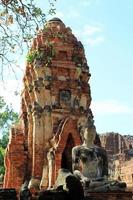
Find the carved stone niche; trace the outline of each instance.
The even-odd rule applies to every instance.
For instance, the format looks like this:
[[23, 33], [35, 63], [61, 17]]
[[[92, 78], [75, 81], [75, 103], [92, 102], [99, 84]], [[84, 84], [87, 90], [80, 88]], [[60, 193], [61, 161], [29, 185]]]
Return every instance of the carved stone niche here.
[[74, 109], [78, 109], [80, 105], [80, 98], [79, 97], [75, 97], [73, 103], [73, 107]]
[[49, 105], [46, 105], [44, 108], [45, 112], [50, 113], [51, 113], [52, 109], [53, 108]]
[[50, 90], [51, 88], [52, 80], [53, 82], [53, 77], [50, 75], [45, 75], [44, 78], [44, 83], [45, 89], [46, 89]]
[[27, 110], [28, 108], [28, 113], [31, 114], [32, 112], [32, 106], [33, 105], [29, 104]]
[[60, 105], [63, 106], [70, 106], [71, 102], [71, 94], [70, 90], [60, 90], [59, 93]]
[[68, 59], [67, 51], [60, 50], [58, 53], [58, 59], [59, 59], [63, 61], [67, 61]]
[[53, 95], [52, 98], [52, 108], [58, 108], [59, 107], [59, 103], [57, 97]]
[[35, 115], [39, 118], [40, 118], [44, 110], [36, 101], [33, 103], [33, 110], [32, 110], [34, 114]]
[[29, 83], [28, 88], [29, 93], [31, 93], [33, 90], [34, 87], [31, 83], [30, 85]]
[[35, 68], [40, 67], [44, 66], [43, 65], [43, 64], [42, 60], [38, 59], [36, 59], [33, 64]]
[[34, 81], [34, 87], [35, 91], [39, 91], [38, 92], [40, 91], [40, 87], [41, 89], [44, 85], [42, 76], [41, 78], [40, 76], [38, 79]]
[[87, 99], [85, 95], [83, 93], [81, 96], [80, 102], [80, 106], [84, 108], [85, 111], [87, 108]]

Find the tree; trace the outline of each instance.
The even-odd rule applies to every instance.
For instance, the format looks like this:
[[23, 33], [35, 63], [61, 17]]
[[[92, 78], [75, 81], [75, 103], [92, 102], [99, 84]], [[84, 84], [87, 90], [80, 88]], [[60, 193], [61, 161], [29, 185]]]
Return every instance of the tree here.
[[2, 148], [6, 148], [8, 141], [8, 135], [11, 124], [16, 123], [18, 120], [18, 113], [14, 112], [15, 111], [11, 108], [13, 107], [10, 107], [7, 105], [6, 104], [3, 98], [4, 97], [0, 97], [0, 128], [2, 136], [2, 138], [0, 140], [0, 145]]
[[5, 66], [6, 66], [16, 74], [15, 71], [14, 67], [16, 63], [14, 58], [16, 51], [18, 57], [18, 53], [22, 53], [25, 46], [25, 44], [29, 45], [31, 41], [31, 39], [35, 36], [36, 32], [46, 21], [46, 16], [50, 14], [50, 15], [55, 13], [55, 11], [54, 2], [57, 0], [47, 0], [49, 3], [49, 7], [48, 12], [47, 14], [42, 11], [36, 4], [37, 1], [33, 0], [1, 0], [0, 3], [0, 67], [1, 65], [0, 74], [3, 79], [3, 71], [5, 70]]
[[9, 130], [11, 126], [11, 124], [16, 123], [18, 120], [18, 113], [14, 112], [13, 108], [8, 106], [8, 104], [7, 106], [3, 98], [3, 97], [0, 96], [0, 128], [1, 132], [0, 133], [2, 134], [2, 138], [0, 140], [0, 145], [2, 148], [6, 148], [8, 142], [8, 138]]
[[18, 119], [18, 113], [14, 112], [14, 111], [11, 106], [10, 108], [7, 104], [6, 106], [6, 104], [3, 98], [4, 97], [0, 97], [0, 133], [2, 137], [1, 136], [0, 143], [0, 176], [2, 173], [3, 175], [5, 170], [4, 165], [4, 155], [5, 151], [8, 141], [9, 130], [11, 125], [11, 124], [16, 123], [17, 123]]
[[[4, 159], [5, 149], [4, 148], [0, 146], [0, 177], [3, 173], [3, 176], [5, 172], [4, 163]], [[0, 181], [1, 181], [1, 180], [0, 179]]]

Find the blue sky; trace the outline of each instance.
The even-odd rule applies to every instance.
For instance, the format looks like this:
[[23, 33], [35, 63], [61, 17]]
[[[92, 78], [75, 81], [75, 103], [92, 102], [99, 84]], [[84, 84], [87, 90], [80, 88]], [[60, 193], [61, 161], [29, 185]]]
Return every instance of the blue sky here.
[[[92, 104], [91, 105], [97, 130], [100, 133], [112, 131], [124, 134], [133, 134], [133, 69], [133, 54], [132, 56], [133, 48], [133, 0], [61, 0], [57, 0], [56, 6], [57, 10], [56, 16], [62, 19], [67, 26], [71, 27], [73, 32], [84, 45], [87, 59], [90, 67], [91, 77]], [[18, 97], [14, 99], [13, 91], [19, 88], [20, 83], [10, 79], [9, 77], [7, 80], [8, 86], [8, 91], [1, 90], [0, 95], [3, 94], [8, 102], [12, 102], [16, 110], [18, 110], [20, 106]], [[38, 1], [42, 8], [46, 8], [43, 0]], [[24, 64], [20, 66], [23, 68]]]

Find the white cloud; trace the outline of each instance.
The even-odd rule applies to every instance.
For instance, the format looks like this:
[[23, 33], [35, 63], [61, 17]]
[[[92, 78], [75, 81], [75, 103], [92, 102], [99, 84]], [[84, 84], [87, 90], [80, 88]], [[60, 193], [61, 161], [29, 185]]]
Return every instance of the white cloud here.
[[86, 7], [87, 6], [91, 6], [92, 5], [92, 1], [90, 0], [82, 0], [80, 4], [81, 5]]
[[53, 16], [56, 17], [63, 19], [64, 17], [64, 13], [60, 11], [57, 11], [55, 15]]
[[102, 32], [102, 26], [100, 25], [85, 25], [84, 28], [83, 35], [91, 36], [97, 33]]
[[74, 7], [70, 6], [69, 6], [67, 10], [65, 11], [67, 12], [63, 12], [59, 10], [57, 10], [55, 15], [53, 16], [56, 17], [63, 19], [80, 18], [78, 17], [80, 17], [80, 13], [76, 10], [75, 9]]
[[7, 81], [3, 83], [4, 82], [0, 81], [0, 96], [4, 97], [5, 102], [9, 105], [11, 104], [14, 109], [14, 110], [18, 112], [20, 109], [20, 94], [16, 95], [15, 96], [15, 91], [18, 91], [16, 92], [21, 93], [22, 85], [22, 79], [21, 81], [13, 80], [7, 80]]
[[100, 44], [104, 42], [105, 39], [103, 33], [103, 25], [99, 24], [91, 25], [92, 24], [88, 24], [86, 25], [82, 28], [82, 32], [81, 30], [75, 30], [74, 32], [78, 39], [82, 40], [85, 45], [95, 46]]
[[55, 15], [53, 16], [56, 17], [57, 17], [64, 20], [65, 18], [69, 19], [73, 18], [71, 19], [77, 18], [81, 17], [80, 16], [79, 12], [76, 10], [73, 9], [75, 8], [69, 7], [69, 9], [67, 11], [68, 14], [67, 15], [61, 11], [57, 11]]
[[69, 8], [68, 13], [69, 14], [65, 16], [70, 19], [70, 18], [74, 19], [72, 18], [79, 18], [80, 16], [79, 12], [76, 10], [73, 9], [75, 8]]
[[102, 115], [117, 114], [129, 114], [133, 113], [132, 107], [131, 109], [128, 105], [127, 105], [117, 101], [118, 100], [104, 100], [106, 101], [92, 102], [91, 106], [92, 110], [96, 116], [96, 114], [98, 114]]
[[94, 5], [97, 6], [101, 4], [102, 3], [98, 0], [81, 0], [80, 5], [86, 7]]
[[81, 39], [83, 36], [81, 31], [80, 30], [76, 30], [72, 29], [74, 30], [72, 31], [75, 36], [76, 36], [78, 40], [82, 40]]
[[86, 39], [85, 43], [91, 45], [89, 46], [94, 46], [104, 42], [104, 40], [105, 40], [103, 36], [98, 36], [94, 38], [89, 37], [91, 38]]

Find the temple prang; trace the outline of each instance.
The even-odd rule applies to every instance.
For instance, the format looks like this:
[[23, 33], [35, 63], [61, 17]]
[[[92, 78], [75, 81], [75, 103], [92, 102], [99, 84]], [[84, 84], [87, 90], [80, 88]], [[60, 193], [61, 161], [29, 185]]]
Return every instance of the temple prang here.
[[[58, 170], [62, 167], [71, 170], [72, 162], [71, 151], [74, 146], [81, 144], [81, 138], [80, 131], [84, 125], [94, 118], [90, 109], [91, 98], [91, 94], [89, 82], [90, 76], [89, 67], [85, 56], [85, 52], [82, 44], [72, 33], [71, 29], [64, 24], [60, 19], [54, 18], [46, 23], [43, 29], [39, 31], [36, 37], [33, 41], [32, 46], [28, 53], [26, 68], [23, 80], [24, 88], [21, 95], [21, 115], [19, 125], [14, 126], [11, 130], [9, 144], [8, 143], [5, 159], [5, 164], [6, 170], [4, 182], [4, 188], [15, 188], [19, 190], [21, 185], [27, 180], [29, 181], [33, 178], [40, 180], [40, 188], [46, 188], [54, 184], [57, 177]], [[50, 179], [50, 174], [52, 178]]]

